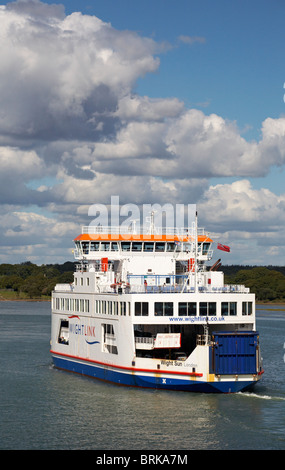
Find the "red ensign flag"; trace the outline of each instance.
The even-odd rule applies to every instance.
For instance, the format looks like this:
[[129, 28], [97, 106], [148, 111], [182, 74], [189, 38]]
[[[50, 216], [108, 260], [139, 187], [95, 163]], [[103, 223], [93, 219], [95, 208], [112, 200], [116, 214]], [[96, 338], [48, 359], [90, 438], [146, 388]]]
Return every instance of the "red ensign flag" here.
[[223, 245], [220, 243], [218, 243], [217, 246], [217, 248], [223, 251], [230, 252], [230, 247], [225, 245]]

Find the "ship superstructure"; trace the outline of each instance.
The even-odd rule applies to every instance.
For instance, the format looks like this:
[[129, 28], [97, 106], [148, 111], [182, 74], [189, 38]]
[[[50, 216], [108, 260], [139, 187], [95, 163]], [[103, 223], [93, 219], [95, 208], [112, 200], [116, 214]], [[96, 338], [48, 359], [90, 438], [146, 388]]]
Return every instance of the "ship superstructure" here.
[[197, 219], [190, 228], [185, 229], [155, 228], [153, 224], [146, 230], [137, 231], [133, 226], [127, 230], [120, 227], [86, 226], [75, 240], [74, 255], [77, 263], [73, 284], [56, 284], [52, 297], [52, 324], [51, 353], [56, 367], [103, 380], [123, 385], [198, 392], [235, 392], [247, 389], [259, 381], [263, 373], [255, 315], [255, 296], [243, 285], [225, 285], [223, 272], [218, 270], [220, 259], [210, 267], [206, 265], [213, 257], [213, 241], [203, 229], [197, 229]]

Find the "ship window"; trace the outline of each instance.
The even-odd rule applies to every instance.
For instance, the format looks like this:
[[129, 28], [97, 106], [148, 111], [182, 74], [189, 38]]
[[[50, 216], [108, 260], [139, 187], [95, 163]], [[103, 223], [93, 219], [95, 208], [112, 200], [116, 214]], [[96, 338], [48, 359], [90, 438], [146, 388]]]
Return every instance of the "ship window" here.
[[252, 302], [242, 302], [242, 315], [251, 315], [252, 313]]
[[189, 302], [188, 305], [188, 315], [192, 315], [196, 316], [196, 303], [192, 302]]
[[105, 324], [103, 325], [104, 329], [104, 342], [106, 338], [106, 335], [110, 335], [114, 336], [114, 332], [113, 325], [109, 324]]
[[221, 312], [222, 316], [226, 316], [230, 315], [233, 316], [237, 315], [237, 303], [235, 302], [222, 302], [221, 307]]
[[101, 250], [104, 251], [109, 251], [110, 249], [110, 242], [101, 242]]
[[99, 313], [100, 315], [101, 311], [101, 302], [100, 300], [96, 300], [96, 313]]
[[202, 246], [202, 254], [205, 255], [208, 253], [210, 247], [210, 243], [203, 243]]
[[158, 316], [173, 316], [173, 302], [155, 302], [155, 315]]
[[201, 254], [202, 251], [202, 255], [206, 255], [208, 252], [210, 247], [210, 243], [198, 243], [198, 250]]
[[60, 325], [59, 333], [58, 338], [58, 343], [68, 345], [69, 343], [69, 321], [67, 320], [61, 320]]
[[132, 242], [132, 251], [142, 251], [142, 242]]
[[235, 302], [231, 302], [229, 303], [230, 305], [230, 315], [237, 315], [237, 303]]
[[114, 354], [118, 354], [117, 346], [114, 344], [116, 340], [114, 332], [113, 325], [107, 324], [103, 324], [103, 351], [109, 353]]
[[148, 302], [135, 302], [135, 316], [148, 316]]
[[83, 254], [88, 254], [89, 252], [89, 242], [82, 242], [82, 248]]
[[187, 303], [185, 302], [181, 303], [180, 301], [179, 306], [179, 316], [187, 316]]
[[199, 315], [204, 316], [215, 316], [216, 314], [216, 303], [214, 302], [200, 302], [199, 309]]
[[179, 302], [178, 312], [179, 316], [196, 316], [196, 302]]
[[165, 250], [165, 243], [161, 242], [156, 242], [155, 245], [155, 251], [158, 252], [164, 252]]
[[152, 242], [144, 242], [144, 251], [147, 252], [152, 252], [154, 247], [154, 243]]
[[183, 251], [186, 252], [190, 252], [191, 250], [191, 244], [189, 243], [183, 243]]
[[209, 302], [208, 305], [208, 315], [211, 315], [209, 316], [214, 315], [212, 316], [216, 315], [216, 303], [214, 302]]
[[130, 251], [130, 247], [131, 243], [129, 242], [121, 242], [121, 245], [122, 251]]
[[118, 243], [116, 242], [112, 242], [111, 245], [111, 250], [114, 251], [118, 251]]
[[90, 251], [99, 251], [99, 242], [91, 242], [90, 247]]
[[168, 242], [166, 245], [166, 251], [169, 252], [173, 252], [175, 249], [175, 243], [173, 242]]
[[207, 315], [207, 302], [201, 302], [199, 306], [199, 314], [203, 316], [206, 315]]
[[120, 314], [124, 316], [126, 315], [126, 302], [120, 302]]

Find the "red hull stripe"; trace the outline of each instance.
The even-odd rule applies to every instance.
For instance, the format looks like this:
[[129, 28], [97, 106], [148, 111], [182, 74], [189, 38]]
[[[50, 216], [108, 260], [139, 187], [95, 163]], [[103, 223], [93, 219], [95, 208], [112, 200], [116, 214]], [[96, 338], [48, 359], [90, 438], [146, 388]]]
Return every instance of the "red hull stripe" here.
[[93, 363], [104, 366], [111, 367], [116, 369], [120, 369], [125, 370], [132, 372], [140, 372], [160, 374], [179, 375], [195, 377], [202, 377], [203, 375], [202, 373], [190, 372], [186, 372], [174, 371], [158, 369], [143, 369], [139, 368], [131, 367], [120, 366], [112, 364], [102, 362], [88, 359], [63, 353], [61, 353], [51, 350], [50, 353], [55, 355], [72, 358], [72, 359], [76, 359], [80, 361], [83, 361]]

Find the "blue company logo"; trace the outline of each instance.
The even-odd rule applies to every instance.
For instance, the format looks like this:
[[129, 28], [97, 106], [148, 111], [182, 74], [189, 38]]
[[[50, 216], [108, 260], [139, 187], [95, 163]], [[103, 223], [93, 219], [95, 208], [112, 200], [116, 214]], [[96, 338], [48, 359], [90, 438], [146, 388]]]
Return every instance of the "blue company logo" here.
[[91, 326], [78, 323], [74, 323], [76, 324], [70, 324], [69, 327], [70, 334], [81, 335], [85, 336], [85, 339], [86, 343], [91, 345], [100, 343], [96, 340], [87, 339], [87, 337], [90, 338], [95, 338], [95, 326]]

